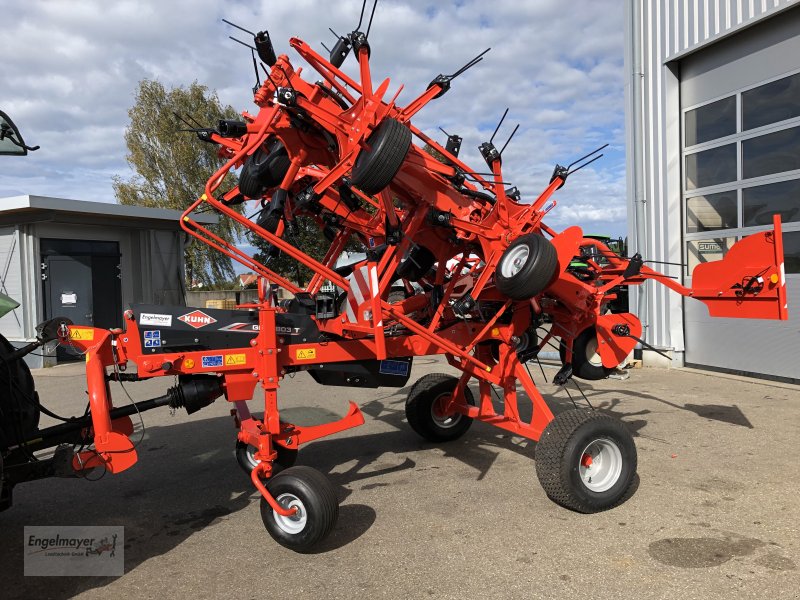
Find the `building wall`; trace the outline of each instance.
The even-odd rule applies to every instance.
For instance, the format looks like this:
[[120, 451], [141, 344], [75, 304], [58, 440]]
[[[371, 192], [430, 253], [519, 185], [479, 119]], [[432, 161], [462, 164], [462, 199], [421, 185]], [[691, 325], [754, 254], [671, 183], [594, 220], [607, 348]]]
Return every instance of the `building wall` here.
[[[123, 308], [134, 303], [149, 303], [179, 305], [185, 304], [182, 287], [183, 275], [183, 233], [178, 231], [115, 226], [102, 226], [56, 223], [34, 223], [20, 226], [0, 228], [0, 271], [9, 296], [21, 303], [20, 307], [0, 320], [0, 333], [17, 345], [35, 339], [35, 326], [44, 319], [41, 267], [40, 240], [44, 238], [114, 241], [119, 242], [121, 257], [121, 287]], [[25, 360], [34, 368], [53, 363], [32, 354]]]
[[20, 303], [20, 307], [0, 318], [0, 329], [7, 338], [19, 338], [23, 335], [24, 329], [23, 290], [20, 257], [20, 239], [17, 227], [2, 227], [0, 231], [0, 291]]
[[[627, 159], [630, 252], [641, 252], [645, 259], [679, 263], [683, 261], [682, 244], [683, 222], [682, 211], [681, 158], [680, 59], [775, 14], [798, 4], [797, 0], [664, 0], [650, 2], [630, 0], [626, 4], [626, 47], [625, 51]], [[650, 282], [631, 292], [631, 305], [643, 322], [645, 339], [658, 348], [668, 350], [677, 365], [683, 365], [685, 348], [683, 303], [679, 296], [663, 287]], [[680, 280], [684, 277], [682, 267], [665, 265], [663, 272]], [[645, 361], [658, 362], [654, 353], [645, 352]]]

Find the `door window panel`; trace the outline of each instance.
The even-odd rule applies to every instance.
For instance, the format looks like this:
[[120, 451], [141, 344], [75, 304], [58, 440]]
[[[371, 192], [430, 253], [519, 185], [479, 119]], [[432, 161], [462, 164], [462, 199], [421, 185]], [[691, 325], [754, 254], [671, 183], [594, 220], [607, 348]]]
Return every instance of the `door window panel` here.
[[686, 204], [687, 216], [686, 220], [688, 233], [692, 233], [737, 227], [737, 194], [735, 190], [725, 192], [688, 198]]
[[690, 146], [727, 136], [736, 133], [736, 96], [726, 98], [686, 112], [685, 119], [685, 146]]
[[800, 221], [800, 179], [743, 189], [743, 226], [771, 225], [773, 214], [780, 214], [783, 222]]
[[746, 140], [742, 142], [742, 165], [744, 178], [751, 178], [793, 170], [800, 169], [800, 127], [794, 127]]
[[785, 272], [788, 274], [800, 274], [800, 231], [796, 232], [787, 232], [783, 234], [784, 258]]
[[742, 117], [743, 129], [747, 130], [767, 125], [800, 116], [800, 73], [742, 92]]
[[686, 156], [686, 189], [690, 190], [735, 181], [737, 176], [736, 144], [729, 144], [699, 152]]

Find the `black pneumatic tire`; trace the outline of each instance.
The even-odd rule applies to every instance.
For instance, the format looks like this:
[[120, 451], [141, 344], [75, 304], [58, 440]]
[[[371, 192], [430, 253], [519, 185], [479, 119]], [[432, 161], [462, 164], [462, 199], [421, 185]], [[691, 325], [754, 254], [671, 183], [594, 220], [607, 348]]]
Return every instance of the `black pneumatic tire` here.
[[[637, 454], [633, 438], [622, 422], [615, 418], [585, 409], [572, 409], [559, 414], [546, 428], [536, 447], [535, 453], [537, 477], [548, 497], [557, 504], [582, 513], [594, 513], [611, 508], [624, 500], [636, 474]], [[594, 457], [591, 462], [586, 459], [587, 455]]]
[[[590, 381], [605, 379], [614, 369], [603, 366], [596, 355], [597, 345], [597, 336], [595, 327], [588, 327], [581, 332], [575, 339], [573, 343], [572, 364], [573, 375], [582, 379]], [[566, 349], [562, 344], [559, 348], [559, 352], [562, 364], [566, 364]]]
[[280, 184], [289, 169], [290, 161], [287, 151], [280, 141], [275, 138], [268, 148], [260, 147], [251, 155], [247, 158], [241, 172], [239, 180], [239, 188], [241, 193], [250, 198], [259, 199], [265, 191]]
[[[473, 419], [460, 413], [444, 416], [438, 416], [434, 413], [436, 401], [452, 393], [458, 382], [458, 378], [449, 375], [438, 373], [424, 375], [412, 387], [408, 395], [405, 409], [408, 422], [411, 428], [422, 437], [432, 442], [445, 442], [454, 440], [462, 436], [472, 425]], [[468, 404], [476, 405], [470, 389], [465, 388], [465, 398]]]
[[[235, 449], [235, 456], [238, 464], [245, 473], [249, 477], [252, 471], [260, 461], [254, 458], [255, 447], [238, 440]], [[273, 444], [277, 454], [277, 457], [273, 463], [273, 476], [282, 471], [293, 466], [297, 460], [298, 450], [294, 449], [288, 449], [277, 444]]]
[[[4, 450], [9, 446], [14, 445], [26, 439], [38, 430], [40, 415], [38, 394], [35, 390], [35, 384], [29, 368], [22, 358], [10, 362], [0, 361], [0, 408], [0, 412], [3, 416], [0, 426], [0, 451]], [[4, 355], [8, 355], [16, 349], [0, 334], [0, 349]]]
[[266, 486], [271, 495], [284, 507], [297, 506], [302, 510], [293, 517], [281, 517], [275, 513], [267, 501], [262, 496], [261, 503], [261, 514], [265, 527], [272, 538], [281, 545], [296, 552], [308, 552], [332, 531], [338, 518], [339, 506], [335, 490], [329, 479], [317, 470], [303, 465], [287, 469], [268, 480]]
[[542, 292], [550, 283], [557, 273], [558, 261], [557, 251], [551, 242], [538, 234], [526, 234], [513, 241], [506, 249], [497, 265], [495, 275], [495, 285], [500, 292], [514, 300], [525, 300], [533, 297]]
[[376, 194], [389, 185], [399, 170], [410, 148], [412, 141], [411, 131], [404, 125], [394, 119], [386, 117], [367, 138], [366, 143], [369, 148], [360, 150], [352, 170], [351, 183], [369, 196]]

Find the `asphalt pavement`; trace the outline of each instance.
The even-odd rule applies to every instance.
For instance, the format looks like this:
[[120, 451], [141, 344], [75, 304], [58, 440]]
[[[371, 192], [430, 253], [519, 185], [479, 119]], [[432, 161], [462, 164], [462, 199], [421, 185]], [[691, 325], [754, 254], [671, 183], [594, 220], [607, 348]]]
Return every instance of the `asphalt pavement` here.
[[[460, 440], [438, 446], [421, 440], [405, 423], [404, 402], [411, 383], [428, 372], [453, 372], [440, 358], [416, 359], [408, 388], [364, 390], [318, 386], [306, 373], [284, 381], [279, 395], [285, 418], [308, 423], [346, 412], [349, 399], [360, 405], [368, 421], [361, 427], [303, 446], [297, 463], [318, 468], [333, 480], [341, 505], [338, 525], [314, 554], [301, 555], [282, 548], [268, 536], [261, 521], [258, 496], [233, 458], [235, 431], [224, 398], [193, 416], [163, 408], [146, 413], [138, 463], [126, 472], [97, 480], [51, 479], [22, 484], [15, 489], [13, 508], [0, 514], [0, 598], [348, 598], [593, 598], [681, 599], [800, 598], [800, 536], [798, 532], [800, 464], [800, 387], [689, 370], [634, 369], [629, 379], [580, 383], [594, 407], [623, 420], [634, 434], [640, 460], [634, 494], [621, 506], [595, 515], [578, 514], [555, 505], [544, 494], [535, 475], [534, 443], [478, 422]], [[22, 549], [24, 525], [96, 525], [124, 525], [125, 574], [120, 577], [23, 577]], [[87, 399], [81, 363], [35, 372], [41, 401], [58, 413], [81, 413]], [[555, 411], [572, 406], [566, 392], [544, 381], [534, 362], [534, 378]], [[163, 394], [172, 378], [125, 385], [136, 401]], [[128, 401], [115, 384], [112, 390], [117, 405]], [[543, 369], [549, 380], [556, 371], [555, 365]]]

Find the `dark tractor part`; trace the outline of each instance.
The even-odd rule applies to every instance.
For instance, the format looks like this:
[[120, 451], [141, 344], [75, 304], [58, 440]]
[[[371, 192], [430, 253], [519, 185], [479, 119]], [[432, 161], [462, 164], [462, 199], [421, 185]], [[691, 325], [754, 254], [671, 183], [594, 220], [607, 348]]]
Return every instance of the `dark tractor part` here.
[[318, 293], [315, 298], [316, 308], [315, 318], [321, 320], [335, 318], [338, 314], [337, 306], [336, 304], [334, 294]]
[[319, 88], [322, 93], [334, 101], [343, 110], [348, 110], [350, 107], [346, 100], [337, 92], [328, 87], [322, 82], [316, 82], [317, 87]]
[[247, 131], [247, 127], [245, 122], [236, 120], [219, 120], [218, 123], [217, 130], [220, 136], [227, 138], [237, 138], [246, 135]]
[[637, 452], [632, 436], [623, 423], [617, 419], [588, 409], [571, 409], [557, 415], [544, 431], [535, 449], [536, 469], [538, 478], [548, 497], [557, 504], [581, 513], [593, 513], [612, 508], [625, 500], [635, 477], [637, 466]]
[[[244, 472], [249, 477], [252, 471], [261, 461], [255, 458], [256, 448], [253, 446], [241, 441], [237, 441], [235, 451], [235, 455], [237, 462]], [[298, 449], [290, 449], [275, 443], [274, 448], [277, 454], [276, 458], [272, 464], [272, 476], [294, 465], [297, 459], [298, 453]]]
[[476, 306], [476, 300], [470, 295], [468, 294], [453, 303], [452, 309], [457, 316], [464, 318], [468, 316]]
[[510, 244], [501, 257], [496, 268], [495, 279], [495, 285], [500, 292], [514, 300], [525, 300], [533, 297], [545, 290], [557, 274], [558, 262], [557, 252], [552, 243], [541, 235], [532, 233], [519, 237]]
[[266, 31], [259, 31], [254, 38], [256, 50], [260, 60], [270, 67], [274, 66], [277, 61], [277, 57], [268, 32]]
[[[577, 336], [573, 342], [572, 362], [571, 363], [573, 375], [582, 379], [591, 381], [605, 379], [615, 369], [604, 367], [597, 351], [598, 347], [596, 330], [593, 326], [585, 329]], [[567, 365], [566, 356], [566, 349], [563, 344], [558, 348], [562, 363]]]
[[560, 370], [556, 374], [553, 378], [554, 385], [559, 386], [565, 386], [570, 379], [572, 378], [573, 374], [573, 369], [571, 364], [564, 364]]
[[490, 169], [494, 163], [494, 162], [502, 160], [500, 154], [494, 145], [490, 142], [486, 142], [481, 144], [478, 149]]
[[361, 208], [361, 201], [346, 183], [343, 182], [338, 189], [340, 198], [350, 211], [355, 211]]
[[315, 365], [308, 369], [308, 373], [320, 385], [368, 388], [389, 387], [401, 388], [406, 385], [410, 376], [412, 361], [412, 357], [402, 357], [383, 360], [369, 359], [355, 361], [327, 363], [323, 365]]
[[239, 189], [245, 196], [255, 199], [260, 199], [266, 190], [277, 186], [282, 182], [291, 164], [287, 151], [279, 139], [274, 138], [265, 146], [261, 146], [251, 155], [247, 159], [243, 167], [239, 180]]
[[[454, 440], [462, 436], [471, 427], [473, 419], [460, 413], [444, 414], [443, 409], [446, 402], [452, 394], [458, 383], [458, 378], [453, 376], [439, 373], [434, 373], [423, 376], [412, 387], [407, 398], [405, 412], [410, 427], [419, 435], [432, 442], [445, 442]], [[466, 402], [471, 405], [475, 405], [474, 397], [469, 389], [465, 387], [464, 392]]]
[[361, 150], [352, 169], [351, 183], [370, 196], [376, 194], [390, 184], [402, 165], [409, 151], [412, 141], [411, 131], [397, 120], [390, 118], [385, 118], [369, 136], [366, 141], [368, 147]]
[[443, 227], [450, 228], [453, 215], [451, 211], [441, 211], [434, 208], [430, 208], [426, 216], [426, 220], [428, 224], [438, 227]]
[[29, 439], [37, 430], [40, 417], [39, 400], [30, 370], [26, 363], [20, 358], [14, 359], [9, 357], [16, 352], [14, 348], [4, 336], [0, 335], [0, 451]]
[[64, 328], [74, 324], [68, 317], [55, 317], [45, 321], [36, 326], [37, 336], [38, 341], [42, 343], [46, 343], [54, 340], [58, 338], [60, 333]]
[[404, 258], [397, 267], [395, 277], [405, 279], [411, 282], [416, 282], [427, 274], [436, 262], [436, 258], [434, 254], [424, 246], [415, 245], [409, 250]]
[[330, 63], [337, 68], [341, 67], [344, 61], [347, 57], [352, 49], [352, 45], [349, 37], [340, 36], [330, 53]]
[[215, 375], [191, 375], [187, 376], [181, 375], [179, 379], [179, 385], [173, 387], [168, 390], [169, 406], [174, 409], [182, 407], [190, 415], [211, 404], [223, 394], [222, 379]]
[[505, 193], [508, 198], [516, 202], [519, 202], [521, 198], [521, 193], [519, 189], [515, 186], [512, 187], [507, 189], [506, 188]]
[[448, 137], [445, 148], [449, 153], [458, 158], [462, 141], [461, 137], [457, 135], [448, 135]]
[[261, 514], [263, 522], [270, 536], [279, 544], [291, 550], [301, 553], [309, 551], [332, 531], [338, 518], [339, 507], [336, 492], [329, 479], [315, 469], [304, 466], [297, 466], [286, 469], [268, 480], [266, 484], [267, 490], [283, 508], [296, 508], [297, 512], [293, 516], [283, 517], [277, 514], [263, 496], [261, 500]]
[[259, 214], [256, 221], [257, 224], [269, 232], [276, 233], [279, 224], [284, 215], [284, 209], [288, 195], [287, 191], [279, 188], [274, 193], [270, 201], [266, 206]]

